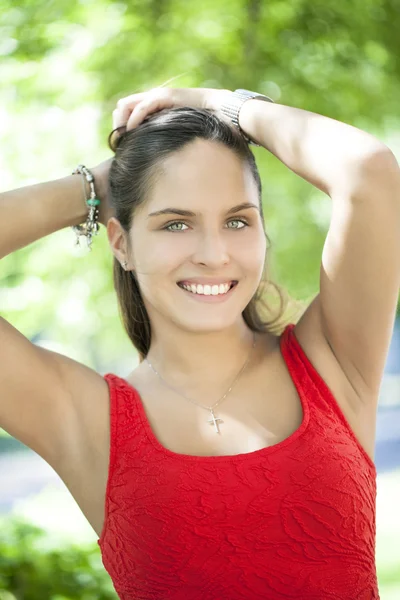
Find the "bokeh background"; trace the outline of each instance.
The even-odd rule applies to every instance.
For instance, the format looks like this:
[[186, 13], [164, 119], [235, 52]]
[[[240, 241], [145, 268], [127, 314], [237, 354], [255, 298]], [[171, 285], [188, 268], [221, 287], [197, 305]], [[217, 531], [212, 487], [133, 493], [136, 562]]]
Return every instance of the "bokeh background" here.
[[[111, 156], [106, 141], [112, 126], [112, 112], [119, 97], [168, 83], [173, 87], [247, 88], [267, 94], [277, 102], [323, 114], [361, 128], [380, 138], [400, 157], [400, 0], [337, 0], [333, 4], [322, 0], [202, 0], [199, 4], [185, 0], [76, 1], [0, 0], [0, 192], [69, 175], [79, 162], [91, 167]], [[0, 270], [0, 313], [35, 343], [85, 363], [102, 374], [112, 372], [124, 376], [138, 361], [120, 322], [112, 280], [112, 258], [103, 227], [89, 255], [74, 249], [74, 233], [66, 228], [3, 259]], [[103, 571], [95, 534], [57, 474], [39, 456], [0, 430], [0, 600], [115, 599], [108, 575]], [[252, 147], [261, 173], [265, 219], [271, 243], [272, 278], [298, 300], [306, 299], [318, 292], [321, 255], [331, 216], [331, 199], [290, 171], [265, 149]], [[400, 317], [395, 325], [379, 401], [375, 463], [378, 470], [377, 524], [377, 569], [382, 600], [400, 599]]]

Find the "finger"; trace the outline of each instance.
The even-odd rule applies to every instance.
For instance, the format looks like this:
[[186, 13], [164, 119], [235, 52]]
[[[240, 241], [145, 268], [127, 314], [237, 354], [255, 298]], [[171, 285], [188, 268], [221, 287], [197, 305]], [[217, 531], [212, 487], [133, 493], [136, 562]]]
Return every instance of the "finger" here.
[[121, 115], [121, 111], [118, 109], [114, 109], [113, 113], [112, 114], [113, 125], [113, 129], [115, 129], [122, 126], [125, 126], [128, 119], [130, 115], [129, 114], [127, 118], [122, 118]]
[[147, 91], [130, 95], [126, 97], [119, 99], [115, 111], [115, 116], [113, 112], [114, 127], [126, 126], [134, 109], [144, 101], [149, 102], [149, 113], [158, 110], [160, 110], [161, 106], [155, 106], [153, 111], [153, 102], [157, 102], [166, 103], [165, 107], [173, 105], [174, 89], [170, 88], [157, 87]]
[[113, 129], [121, 126], [126, 126], [129, 118], [133, 110], [145, 97], [146, 93], [138, 93], [122, 98], [118, 100], [117, 105], [113, 113]]
[[124, 104], [128, 104], [137, 100], [140, 101], [143, 99], [148, 92], [142, 92], [138, 93], [135, 93], [119, 99], [117, 102], [117, 107], [120, 105]]
[[126, 131], [136, 128], [146, 117], [151, 112], [151, 107], [148, 102], [142, 102], [136, 105], [128, 119], [126, 126], [128, 130]]
[[174, 106], [174, 102], [172, 96], [163, 95], [162, 97], [151, 98], [143, 101], [136, 106], [132, 112], [129, 118], [127, 125], [127, 130], [133, 129], [139, 125], [149, 115], [158, 111], [166, 108], [170, 108]]
[[116, 108], [120, 110], [122, 114], [123, 112], [129, 110], [133, 110], [134, 107], [142, 101], [144, 100], [148, 92], [142, 92], [144, 93], [133, 94], [129, 96], [122, 98], [118, 100]]

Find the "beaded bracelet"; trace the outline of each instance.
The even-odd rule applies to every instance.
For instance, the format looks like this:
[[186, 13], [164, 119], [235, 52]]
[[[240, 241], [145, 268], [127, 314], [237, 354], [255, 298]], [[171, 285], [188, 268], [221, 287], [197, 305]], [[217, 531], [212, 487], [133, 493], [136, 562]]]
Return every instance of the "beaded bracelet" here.
[[90, 198], [85, 200], [88, 207], [89, 211], [86, 223], [72, 227], [72, 229], [76, 235], [76, 239], [75, 246], [80, 246], [80, 236], [86, 236], [87, 240], [87, 246], [91, 252], [92, 238], [93, 235], [97, 235], [100, 227], [98, 222], [100, 201], [96, 196], [94, 185], [94, 176], [84, 165], [80, 164], [71, 174], [80, 174], [84, 176], [90, 185]]

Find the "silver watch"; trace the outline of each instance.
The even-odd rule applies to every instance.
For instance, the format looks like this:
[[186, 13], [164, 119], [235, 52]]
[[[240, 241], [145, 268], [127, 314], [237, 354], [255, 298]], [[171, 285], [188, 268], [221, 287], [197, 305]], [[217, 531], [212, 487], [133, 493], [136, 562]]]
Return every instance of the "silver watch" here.
[[256, 98], [264, 101], [273, 102], [273, 100], [267, 96], [256, 92], [243, 89], [236, 89], [230, 96], [228, 101], [225, 102], [220, 108], [221, 112], [231, 120], [234, 125], [238, 128], [249, 145], [257, 146], [260, 147], [260, 145], [252, 141], [249, 137], [245, 135], [239, 124], [239, 114], [242, 106], [246, 100]]

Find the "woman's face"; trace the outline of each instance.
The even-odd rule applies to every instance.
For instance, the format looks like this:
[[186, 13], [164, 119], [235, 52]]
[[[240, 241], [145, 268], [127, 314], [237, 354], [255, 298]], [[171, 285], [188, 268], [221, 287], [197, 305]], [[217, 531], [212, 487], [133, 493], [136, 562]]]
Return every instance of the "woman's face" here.
[[[198, 139], [181, 151], [169, 157], [163, 164], [163, 171], [153, 188], [147, 202], [135, 213], [130, 233], [132, 253], [128, 268], [134, 268], [154, 332], [164, 322], [173, 323], [178, 327], [191, 332], [208, 332], [220, 330], [235, 324], [256, 291], [262, 275], [266, 250], [266, 240], [259, 207], [257, 188], [249, 167], [244, 167], [240, 159], [221, 143]], [[211, 285], [238, 282], [226, 295], [206, 296], [182, 289], [178, 283], [189, 280], [193, 284]], [[194, 213], [189, 215], [173, 214], [173, 210]], [[238, 210], [232, 210], [242, 204], [249, 205]], [[153, 214], [167, 209], [166, 214]]]

